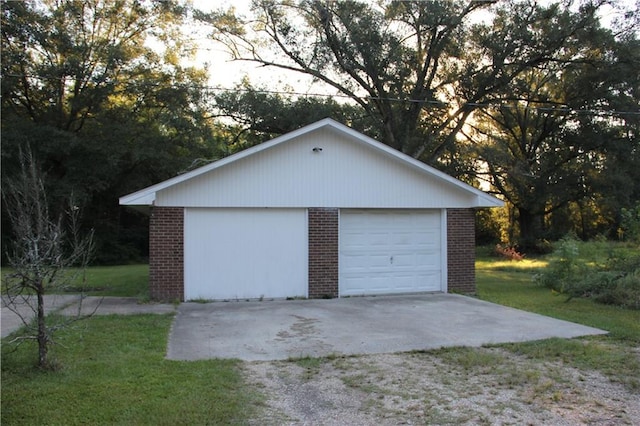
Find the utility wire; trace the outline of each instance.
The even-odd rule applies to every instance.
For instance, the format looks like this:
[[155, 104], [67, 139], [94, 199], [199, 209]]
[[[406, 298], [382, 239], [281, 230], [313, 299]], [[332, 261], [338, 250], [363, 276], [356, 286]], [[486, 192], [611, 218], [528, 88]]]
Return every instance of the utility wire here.
[[[622, 116], [640, 116], [640, 110], [630, 111], [598, 109], [578, 109], [563, 105], [559, 106], [550, 102], [530, 100], [521, 100], [532, 103], [551, 106], [520, 106], [504, 101], [469, 102], [458, 105], [453, 105], [447, 102], [436, 100], [371, 96], [357, 96], [361, 100], [384, 101], [403, 103], [418, 103], [441, 108], [448, 108], [452, 106], [459, 108], [469, 107], [476, 108], [507, 109], [519, 109], [568, 114], [587, 115]], [[283, 96], [292, 96], [304, 97], [353, 99], [353, 97], [345, 94], [335, 94], [289, 91], [235, 87], [237, 88], [228, 88], [220, 86], [192, 85], [181, 85], [177, 84], [167, 86], [176, 89], [196, 89], [208, 92], [218, 92], [227, 93], [240, 92], [264, 94]], [[5, 74], [4, 77], [21, 78], [32, 78], [38, 80], [51, 80], [60, 81], [62, 77], [29, 75]], [[153, 87], [160, 87], [160, 84], [150, 83], [145, 83], [144, 86]]]

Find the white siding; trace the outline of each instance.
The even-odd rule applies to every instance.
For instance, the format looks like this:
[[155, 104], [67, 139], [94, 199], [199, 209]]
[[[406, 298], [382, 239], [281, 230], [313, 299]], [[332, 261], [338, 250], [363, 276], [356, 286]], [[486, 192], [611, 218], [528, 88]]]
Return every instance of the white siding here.
[[185, 245], [184, 250], [185, 300], [202, 299], [222, 300], [226, 299], [302, 297], [306, 297], [308, 292], [308, 241], [306, 209], [211, 209], [189, 208], [185, 214]]
[[[282, 207], [401, 208], [444, 208], [467, 207], [475, 204], [476, 195], [411, 167], [407, 163], [375, 150], [363, 142], [328, 128], [322, 128], [277, 146], [254, 154], [157, 192], [156, 205], [163, 206], [208, 207]], [[322, 152], [313, 152], [314, 147], [322, 148]]]

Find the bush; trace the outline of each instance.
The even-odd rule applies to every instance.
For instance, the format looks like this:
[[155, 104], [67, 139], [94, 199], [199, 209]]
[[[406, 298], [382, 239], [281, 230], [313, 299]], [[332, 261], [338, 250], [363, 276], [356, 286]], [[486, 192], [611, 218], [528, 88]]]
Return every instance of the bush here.
[[558, 248], [555, 250], [547, 268], [542, 272], [534, 276], [534, 280], [539, 284], [552, 290], [559, 293], [566, 294], [571, 298], [577, 290], [576, 288], [586, 275], [585, 266], [580, 258], [580, 252], [578, 246], [578, 241], [572, 236], [566, 236], [558, 244]]
[[573, 236], [568, 236], [561, 240], [546, 269], [534, 277], [536, 282], [556, 292], [567, 296], [567, 301], [575, 297], [589, 297], [598, 302], [620, 306], [633, 309], [640, 309], [640, 254], [626, 255], [609, 250], [609, 258], [603, 263], [599, 263], [597, 257], [603, 250], [603, 242], [585, 244], [580, 242]]
[[629, 241], [640, 242], [640, 202], [634, 208], [626, 209], [625, 208], [621, 209], [621, 235], [624, 239]]
[[637, 270], [618, 279], [614, 282], [612, 287], [601, 293], [596, 296], [595, 300], [601, 303], [610, 304], [632, 309], [640, 310], [640, 270]]

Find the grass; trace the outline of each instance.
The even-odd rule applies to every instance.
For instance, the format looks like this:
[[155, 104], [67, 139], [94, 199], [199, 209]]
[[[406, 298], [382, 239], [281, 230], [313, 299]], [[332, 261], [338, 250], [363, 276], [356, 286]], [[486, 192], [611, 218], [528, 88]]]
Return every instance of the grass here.
[[610, 332], [611, 337], [628, 341], [632, 343], [640, 344], [640, 311], [620, 308], [615, 306], [600, 304], [588, 299], [573, 299], [567, 302], [566, 297], [553, 292], [534, 283], [532, 278], [535, 273], [546, 266], [544, 259], [526, 260], [521, 262], [499, 261], [486, 257], [479, 257], [476, 263], [477, 294], [479, 298], [496, 303], [590, 326], [606, 330]]
[[136, 424], [162, 425], [185, 424], [242, 424], [251, 414], [251, 408], [260, 400], [245, 387], [238, 368], [239, 360], [215, 360], [188, 362], [168, 361], [164, 357], [172, 315], [137, 315], [133, 316], [98, 316], [79, 323], [74, 329], [68, 329], [60, 332], [53, 354], [61, 369], [53, 372], [41, 371], [33, 368], [36, 353], [33, 346], [23, 345], [16, 350], [10, 345], [2, 345], [2, 397], [1, 424], [17, 424], [81, 425], [88, 424]]
[[141, 264], [137, 265], [110, 266], [100, 267], [90, 267], [87, 271], [87, 286], [84, 291], [89, 295], [102, 296], [141, 297], [148, 297], [148, 284], [149, 268], [147, 264]]
[[[480, 255], [476, 261], [477, 294], [481, 299], [516, 308], [594, 327], [608, 331], [610, 335], [573, 339], [550, 339], [541, 341], [504, 345], [510, 351], [536, 359], [550, 361], [559, 361], [578, 368], [600, 371], [611, 379], [622, 383], [634, 390], [640, 389], [640, 361], [637, 356], [637, 348], [640, 343], [640, 311], [600, 304], [588, 299], [573, 299], [568, 302], [566, 297], [555, 293], [534, 283], [532, 279], [532, 275], [546, 266], [545, 258], [526, 260], [521, 262], [503, 261]], [[617, 246], [609, 244], [606, 248], [600, 242], [598, 247], [587, 246], [590, 257], [594, 250], [615, 250]], [[629, 248], [620, 244], [619, 249], [624, 252]]]
[[[140, 264], [136, 265], [106, 266], [87, 267], [86, 284], [83, 289], [82, 283], [78, 280], [65, 289], [60, 289], [59, 293], [78, 293], [82, 291], [91, 296], [104, 296], [135, 297], [144, 300], [149, 298], [148, 284], [149, 268], [147, 264]], [[4, 276], [12, 271], [8, 268], [2, 268], [2, 281], [4, 282]], [[70, 273], [77, 272], [71, 268]]]

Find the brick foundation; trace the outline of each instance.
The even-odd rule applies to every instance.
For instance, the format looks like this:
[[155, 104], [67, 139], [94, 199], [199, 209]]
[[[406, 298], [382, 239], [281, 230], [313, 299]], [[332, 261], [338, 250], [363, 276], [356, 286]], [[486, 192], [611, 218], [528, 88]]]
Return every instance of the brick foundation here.
[[308, 211], [309, 255], [309, 298], [338, 297], [338, 256], [339, 252], [338, 241], [338, 209], [330, 208], [310, 208]]
[[468, 294], [474, 294], [476, 291], [475, 276], [475, 211], [472, 209], [448, 209], [447, 214], [447, 262], [448, 276], [447, 283], [449, 292]]
[[184, 207], [153, 207], [151, 212], [149, 246], [150, 258], [149, 267], [150, 271], [149, 278], [150, 297], [154, 300], [165, 301], [184, 300]]

